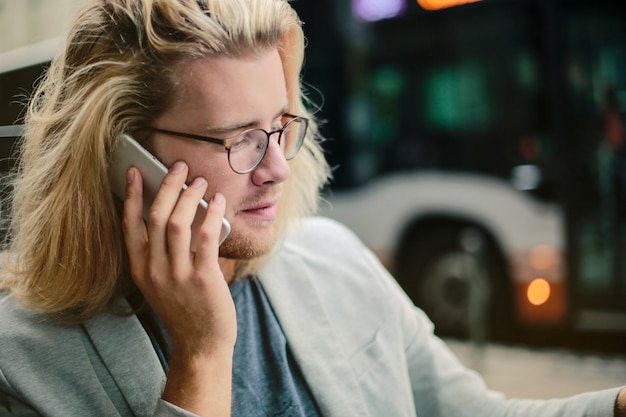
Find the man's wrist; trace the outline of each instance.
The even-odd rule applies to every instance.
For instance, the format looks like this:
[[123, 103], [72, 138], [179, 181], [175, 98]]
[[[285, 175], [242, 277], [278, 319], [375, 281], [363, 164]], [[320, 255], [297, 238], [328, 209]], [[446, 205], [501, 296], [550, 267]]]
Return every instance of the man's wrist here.
[[626, 388], [623, 388], [618, 394], [616, 398], [614, 410], [614, 416], [617, 417], [626, 417]]

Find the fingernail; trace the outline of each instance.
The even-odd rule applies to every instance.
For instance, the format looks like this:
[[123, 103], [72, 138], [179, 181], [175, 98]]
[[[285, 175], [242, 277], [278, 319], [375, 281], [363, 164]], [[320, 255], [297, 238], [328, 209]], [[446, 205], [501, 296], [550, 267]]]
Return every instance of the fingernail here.
[[180, 173], [184, 170], [185, 166], [185, 163], [181, 161], [178, 161], [174, 163], [170, 169], [171, 172], [176, 174]]
[[191, 187], [198, 188], [203, 187], [206, 182], [203, 178], [199, 177], [197, 178], [195, 178], [190, 185]]
[[218, 203], [222, 203], [225, 201], [225, 197], [220, 193], [216, 193], [212, 198], [213, 202]]
[[130, 184], [134, 181], [135, 173], [133, 169], [129, 169], [126, 174], [126, 180], [128, 184]]

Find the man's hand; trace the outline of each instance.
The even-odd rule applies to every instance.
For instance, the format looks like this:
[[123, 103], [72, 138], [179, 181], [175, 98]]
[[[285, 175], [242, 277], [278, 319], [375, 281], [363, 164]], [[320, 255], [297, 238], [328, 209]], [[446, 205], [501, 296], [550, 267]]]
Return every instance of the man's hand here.
[[133, 167], [128, 171], [126, 196], [124, 205], [123, 226], [133, 280], [166, 328], [172, 340], [172, 357], [163, 399], [199, 415], [230, 416], [232, 357], [236, 336], [236, 318], [233, 300], [218, 261], [219, 250], [218, 243], [225, 206], [224, 196], [218, 194], [211, 199], [205, 219], [197, 232], [195, 252], [191, 250], [191, 226], [200, 200], [206, 191], [206, 180], [199, 178], [194, 180], [184, 192], [180, 191], [189, 171], [185, 163], [176, 162], [166, 176], [149, 211], [147, 225], [143, 219], [142, 181], [140, 172]]

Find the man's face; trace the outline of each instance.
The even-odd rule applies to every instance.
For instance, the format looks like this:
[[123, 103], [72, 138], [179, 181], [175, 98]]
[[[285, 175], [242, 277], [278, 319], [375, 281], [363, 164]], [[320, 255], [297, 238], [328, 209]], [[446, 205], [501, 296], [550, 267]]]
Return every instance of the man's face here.
[[[219, 57], [202, 60], [179, 66], [178, 75], [181, 85], [173, 105], [164, 111], [153, 123], [153, 127], [222, 139], [231, 138], [249, 128], [261, 128], [269, 131], [282, 127], [282, 114], [287, 111], [287, 94], [282, 65], [277, 50], [273, 49], [258, 55], [242, 58]], [[259, 165], [251, 172], [244, 174], [235, 173], [229, 165], [227, 153], [222, 145], [157, 133], [152, 146], [156, 154], [168, 167], [179, 159], [185, 161], [189, 167], [189, 180], [200, 176], [208, 181], [206, 200], [218, 191], [226, 197], [226, 217], [232, 225], [232, 233], [220, 248], [220, 256], [238, 259], [250, 259], [268, 252], [276, 239], [276, 220], [283, 182], [289, 177], [290, 169], [277, 142], [277, 135], [272, 135], [267, 153]]]

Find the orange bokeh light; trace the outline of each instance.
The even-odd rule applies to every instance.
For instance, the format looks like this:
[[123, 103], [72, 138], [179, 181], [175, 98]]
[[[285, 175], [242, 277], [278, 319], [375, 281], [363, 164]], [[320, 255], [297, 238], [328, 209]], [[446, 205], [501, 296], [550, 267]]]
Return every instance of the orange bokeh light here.
[[528, 301], [532, 304], [537, 306], [545, 303], [549, 299], [551, 291], [549, 283], [545, 279], [541, 278], [535, 278], [528, 286], [527, 291], [527, 295]]
[[455, 6], [467, 3], [471, 3], [476, 2], [481, 0], [417, 0], [417, 2], [423, 9], [432, 11]]

